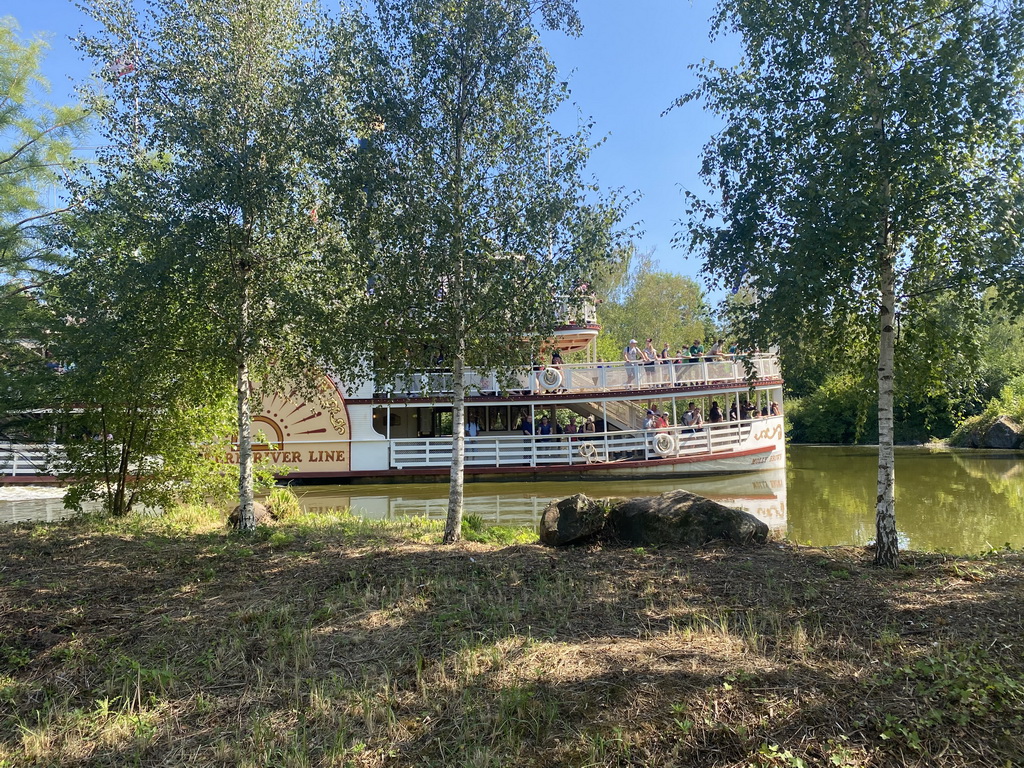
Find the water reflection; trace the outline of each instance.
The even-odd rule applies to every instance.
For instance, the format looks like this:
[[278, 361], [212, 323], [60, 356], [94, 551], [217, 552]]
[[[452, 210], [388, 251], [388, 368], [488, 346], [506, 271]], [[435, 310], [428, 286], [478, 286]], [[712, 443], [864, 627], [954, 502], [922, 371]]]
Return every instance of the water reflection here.
[[[0, 523], [39, 522], [56, 522], [74, 517], [78, 512], [64, 508], [62, 491], [54, 490], [31, 493], [22, 492], [16, 494], [17, 498], [0, 498]], [[89, 512], [97, 510], [101, 505], [97, 502], [84, 502], [83, 510]]]
[[[920, 550], [974, 553], [1008, 543], [1015, 548], [1024, 547], [1024, 455], [1018, 452], [934, 451], [908, 448], [896, 450], [897, 523], [903, 545]], [[877, 450], [872, 448], [826, 448], [795, 446], [788, 451], [789, 538], [795, 542], [820, 545], [843, 544], [864, 544], [874, 539], [874, 506], [876, 495]]]
[[[613, 481], [482, 483], [470, 483], [465, 486], [464, 514], [475, 514], [492, 524], [517, 525], [536, 525], [549, 501], [581, 492], [597, 497], [629, 497], [658, 494], [682, 488], [754, 514], [783, 535], [786, 531], [786, 472], [782, 468], [763, 472], [705, 478]], [[414, 515], [443, 520], [447, 514], [448, 488], [445, 484], [406, 485], [297, 487], [304, 508], [311, 512], [321, 512], [333, 508], [351, 507], [354, 512], [375, 519], [394, 519], [401, 516]]]

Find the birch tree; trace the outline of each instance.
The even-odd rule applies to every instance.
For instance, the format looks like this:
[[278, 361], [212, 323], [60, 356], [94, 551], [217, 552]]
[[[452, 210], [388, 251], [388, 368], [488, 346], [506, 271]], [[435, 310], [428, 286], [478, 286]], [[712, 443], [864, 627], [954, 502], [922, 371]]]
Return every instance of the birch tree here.
[[100, 32], [82, 37], [82, 48], [95, 62], [104, 87], [89, 93], [90, 103], [102, 120], [106, 148], [100, 153], [97, 173], [80, 190], [89, 210], [110, 219], [119, 213], [125, 222], [126, 248], [138, 242], [152, 261], [147, 278], [177, 300], [165, 303], [177, 314], [195, 318], [184, 325], [196, 329], [185, 342], [201, 366], [181, 374], [205, 375], [215, 360], [234, 377], [241, 528], [253, 527], [252, 397], [255, 387], [283, 380], [299, 380], [323, 363], [314, 352], [317, 339], [329, 333], [349, 284], [344, 228], [327, 194], [321, 157], [326, 125], [336, 151], [354, 148], [354, 136], [343, 140], [352, 121], [345, 95], [348, 72], [338, 70], [331, 23], [317, 3], [298, 0], [172, 0], [140, 6], [130, 0], [95, 0], [86, 8], [100, 25]]
[[578, 34], [580, 21], [568, 0], [546, 0], [538, 5], [524, 0], [462, 0], [445, 4], [426, 0], [378, 0], [373, 34], [381, 63], [377, 96], [368, 98], [377, 127], [365, 143], [363, 258], [375, 277], [364, 308], [383, 332], [362, 340], [381, 380], [408, 366], [432, 366], [439, 358], [453, 373], [453, 444], [446, 544], [460, 539], [464, 474], [465, 372], [469, 366], [502, 372], [529, 362], [559, 321], [558, 296], [581, 298], [588, 263], [611, 252], [620, 211], [616, 203], [594, 203], [582, 175], [588, 152], [586, 134], [561, 135], [551, 126], [551, 116], [567, 94], [538, 37], [541, 25]]
[[704, 147], [702, 172], [705, 181], [719, 193], [716, 202], [690, 197], [688, 236], [709, 277], [752, 287], [757, 297], [746, 315], [748, 337], [761, 343], [786, 340], [808, 322], [839, 346], [848, 343], [850, 333], [872, 337], [877, 350], [879, 448], [875, 562], [895, 567], [899, 560], [894, 500], [893, 403], [896, 343], [902, 312], [924, 296], [952, 292], [973, 305], [981, 285], [1007, 279], [1020, 269], [1021, 99], [1022, 4], [950, 0], [791, 0], [784, 2], [722, 0], [712, 21], [715, 33], [738, 33], [745, 54], [742, 63], [731, 70], [706, 61], [696, 67], [699, 86], [678, 102], [697, 100], [724, 119], [724, 128]]

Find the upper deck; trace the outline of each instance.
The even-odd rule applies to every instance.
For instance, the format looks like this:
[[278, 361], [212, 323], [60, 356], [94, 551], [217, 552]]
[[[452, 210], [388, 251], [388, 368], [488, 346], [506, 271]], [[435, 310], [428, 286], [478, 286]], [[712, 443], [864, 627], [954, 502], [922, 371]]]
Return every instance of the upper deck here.
[[[630, 363], [625, 361], [572, 363], [514, 371], [505, 379], [498, 377], [495, 372], [466, 369], [466, 384], [469, 397], [487, 397], [557, 395], [564, 397], [624, 394], [643, 394], [662, 395], [671, 390], [707, 390], [730, 389], [753, 382], [755, 386], [782, 383], [778, 358], [771, 353], [735, 357], [703, 358], [693, 362]], [[453, 378], [450, 371], [420, 370], [399, 376], [390, 387], [373, 387], [372, 398], [392, 401], [444, 397], [453, 393]], [[357, 398], [371, 396], [370, 387], [350, 394]]]

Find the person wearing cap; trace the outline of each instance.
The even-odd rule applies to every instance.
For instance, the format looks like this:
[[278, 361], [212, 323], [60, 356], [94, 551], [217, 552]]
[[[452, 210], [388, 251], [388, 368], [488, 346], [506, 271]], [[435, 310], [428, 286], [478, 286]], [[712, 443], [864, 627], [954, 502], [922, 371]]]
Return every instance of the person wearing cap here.
[[583, 430], [586, 433], [595, 433], [596, 431], [595, 419], [593, 415], [589, 415], [586, 420]]
[[655, 412], [651, 409], [647, 409], [643, 426], [644, 430], [649, 430], [654, 429], [656, 425], [656, 421]]
[[624, 351], [624, 360], [629, 364], [627, 367], [627, 386], [631, 386], [636, 383], [639, 377], [639, 364], [648, 360], [647, 355], [639, 347], [636, 339], [631, 339]]

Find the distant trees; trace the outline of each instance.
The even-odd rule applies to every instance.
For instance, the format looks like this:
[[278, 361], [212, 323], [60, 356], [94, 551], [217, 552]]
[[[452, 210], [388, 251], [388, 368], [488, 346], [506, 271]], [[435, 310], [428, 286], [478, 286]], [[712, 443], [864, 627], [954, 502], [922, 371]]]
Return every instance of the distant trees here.
[[47, 84], [38, 71], [46, 46], [41, 40], [20, 41], [13, 18], [0, 18], [0, 196], [0, 414], [9, 415], [35, 403], [33, 391], [47, 378], [44, 359], [45, 345], [41, 332], [48, 314], [39, 301], [39, 293], [53, 265], [54, 254], [42, 236], [67, 202], [56, 195], [66, 175], [72, 172], [74, 142], [84, 128], [86, 116], [81, 106], [51, 106], [45, 100]]
[[[707, 63], [698, 67], [699, 86], [679, 102], [698, 99], [724, 119], [725, 127], [704, 149], [702, 176], [721, 194], [716, 203], [691, 197], [689, 235], [693, 247], [705, 257], [705, 273], [730, 285], [745, 280], [758, 296], [744, 316], [747, 339], [784, 341], [814, 326], [818, 337], [840, 347], [852, 331], [876, 341], [879, 449], [876, 563], [892, 567], [899, 561], [895, 522], [893, 448], [897, 338], [913, 325], [918, 349], [957, 350], [946, 322], [954, 311], [971, 320], [982, 286], [1003, 282], [1019, 287], [1022, 270], [1020, 192], [1022, 149], [1020, 76], [1024, 32], [1024, 6], [1016, 1], [1000, 4], [946, 0], [925, 4], [878, 0], [848, 0], [829, 4], [800, 0], [782, 6], [765, 0], [723, 0], [716, 10], [713, 29], [740, 33], [745, 61], [734, 70]], [[935, 356], [903, 362], [917, 377]], [[944, 304], [931, 323], [923, 315]]]
[[626, 269], [601, 286], [607, 292], [599, 309], [599, 317], [602, 327], [598, 353], [605, 359], [619, 360], [630, 338], [637, 338], [642, 345], [646, 338], [653, 338], [660, 351], [662, 343], [669, 343], [673, 353], [680, 347], [689, 347], [694, 339], [709, 340], [717, 333], [710, 307], [699, 284], [693, 279], [657, 269], [658, 264], [651, 253], [638, 253], [632, 248], [626, 250]]
[[540, 25], [577, 32], [580, 24], [571, 1], [471, 0], [455, 4], [423, 0], [377, 1], [371, 42], [378, 64], [367, 108], [377, 126], [361, 149], [360, 167], [364, 169], [363, 212], [357, 241], [372, 284], [361, 302], [362, 320], [349, 328], [362, 335], [348, 343], [364, 347], [381, 381], [409, 367], [441, 366], [452, 369], [453, 437], [449, 508], [444, 541], [455, 542], [461, 535], [464, 458], [464, 407], [468, 367], [501, 373], [529, 362], [556, 326], [570, 318], [586, 294], [591, 267], [613, 250], [620, 208], [588, 200], [591, 187], [581, 178], [588, 151], [585, 133], [563, 136], [553, 129], [549, 118], [567, 94], [538, 38]]

